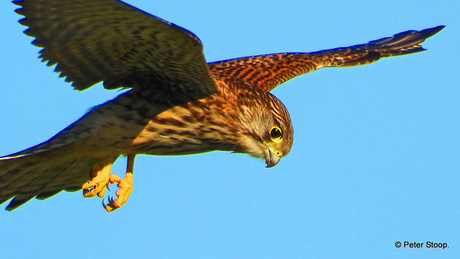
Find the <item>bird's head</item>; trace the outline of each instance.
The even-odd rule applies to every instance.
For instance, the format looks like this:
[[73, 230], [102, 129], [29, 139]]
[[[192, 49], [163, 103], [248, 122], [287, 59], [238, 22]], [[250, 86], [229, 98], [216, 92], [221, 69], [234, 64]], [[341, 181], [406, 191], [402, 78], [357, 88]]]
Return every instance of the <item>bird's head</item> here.
[[254, 157], [266, 160], [267, 167], [272, 167], [276, 165], [282, 157], [288, 154], [293, 144], [293, 128], [289, 114], [283, 103], [270, 93], [263, 91], [257, 91], [250, 94], [241, 93], [238, 99], [239, 108], [242, 116], [239, 119], [240, 125], [244, 128], [239, 143], [244, 152]]

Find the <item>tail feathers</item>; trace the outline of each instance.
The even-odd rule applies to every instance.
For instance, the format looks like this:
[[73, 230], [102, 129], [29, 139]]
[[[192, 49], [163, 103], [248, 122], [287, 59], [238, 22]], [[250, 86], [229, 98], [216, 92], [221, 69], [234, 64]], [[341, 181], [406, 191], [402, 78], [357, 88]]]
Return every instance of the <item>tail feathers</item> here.
[[[13, 198], [5, 210], [11, 211], [35, 197], [40, 200], [48, 198], [62, 191], [75, 191], [80, 190], [82, 185], [87, 181], [91, 179], [91, 169], [94, 164], [104, 165], [105, 157], [79, 156], [74, 157], [59, 155], [60, 152], [55, 152], [56, 150], [41, 152], [37, 154], [8, 159], [0, 160], [0, 205], [12, 198]], [[114, 157], [114, 161], [118, 157]]]

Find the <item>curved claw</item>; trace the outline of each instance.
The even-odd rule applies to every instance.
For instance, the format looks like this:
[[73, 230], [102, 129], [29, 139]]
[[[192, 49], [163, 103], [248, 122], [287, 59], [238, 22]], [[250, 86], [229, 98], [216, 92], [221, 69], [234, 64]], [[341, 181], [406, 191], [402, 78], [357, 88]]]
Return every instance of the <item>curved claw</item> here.
[[82, 185], [83, 193], [84, 197], [93, 197], [97, 195], [101, 198], [103, 198], [105, 194], [105, 187], [109, 187], [108, 186], [110, 179], [110, 175], [113, 159], [107, 158], [106, 159], [102, 166], [98, 164], [94, 164], [91, 169], [91, 179]]
[[[108, 182], [112, 184], [116, 182], [119, 189], [116, 193], [116, 198], [108, 197], [108, 201], [107, 205], [103, 199], [103, 206], [106, 211], [111, 212], [121, 207], [125, 203], [126, 203], [132, 191], [133, 187], [133, 169], [134, 159], [135, 155], [128, 155], [128, 161], [127, 170], [126, 174], [124, 178], [120, 178], [120, 177], [114, 174], [110, 174], [109, 179], [108, 177]], [[106, 185], [109, 190], [111, 189]]]
[[118, 207], [114, 204], [114, 200], [113, 197], [108, 197], [108, 204], [105, 203], [105, 197], [102, 201], [102, 204], [104, 208], [107, 212], [111, 212], [119, 208], [120, 207]]

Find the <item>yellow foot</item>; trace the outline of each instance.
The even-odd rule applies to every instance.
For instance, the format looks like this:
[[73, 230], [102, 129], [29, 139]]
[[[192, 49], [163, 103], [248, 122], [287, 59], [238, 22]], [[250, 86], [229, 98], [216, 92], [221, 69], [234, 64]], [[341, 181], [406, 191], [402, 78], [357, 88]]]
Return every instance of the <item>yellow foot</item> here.
[[83, 193], [84, 197], [93, 197], [97, 195], [101, 198], [103, 198], [110, 179], [110, 174], [112, 163], [109, 160], [103, 167], [97, 164], [93, 165], [92, 170], [92, 180], [89, 181], [82, 185]]
[[116, 175], [112, 174], [111, 173], [109, 181], [113, 184], [117, 181], [119, 189], [116, 193], [117, 199], [114, 200], [111, 196], [109, 199], [109, 203], [106, 205], [103, 200], [103, 206], [109, 213], [121, 207], [125, 203], [126, 203], [132, 191], [133, 187], [133, 171], [134, 159], [135, 155], [128, 155], [127, 171], [125, 176], [123, 179]]
[[114, 200], [112, 197], [109, 197], [109, 202], [110, 203], [106, 204], [103, 203], [104, 208], [109, 212], [110, 212], [121, 207], [124, 203], [126, 203], [132, 191], [133, 187], [133, 177], [132, 173], [127, 173], [125, 177], [123, 179], [116, 175], [112, 174], [111, 173], [110, 179], [110, 183], [114, 183], [117, 182], [118, 184], [119, 189], [116, 193], [117, 199]]

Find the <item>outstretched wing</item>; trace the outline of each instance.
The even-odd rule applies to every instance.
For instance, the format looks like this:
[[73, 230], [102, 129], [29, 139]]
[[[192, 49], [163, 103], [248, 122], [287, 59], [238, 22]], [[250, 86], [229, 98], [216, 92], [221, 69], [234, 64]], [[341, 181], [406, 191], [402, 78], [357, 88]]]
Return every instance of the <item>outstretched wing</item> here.
[[364, 65], [374, 62], [384, 57], [397, 56], [419, 52], [425, 50], [420, 46], [424, 40], [432, 36], [444, 28], [444, 25], [419, 31], [408, 31], [397, 34], [392, 37], [384, 38], [364, 44], [309, 53], [285, 53], [264, 55], [240, 58], [215, 62], [208, 64], [211, 72], [221, 77], [228, 77], [242, 81], [247, 84], [269, 91], [273, 90], [277, 86], [297, 76], [312, 72], [324, 67], [340, 67]]
[[149, 14], [118, 0], [20, 0], [13, 3], [22, 7], [15, 12], [26, 17], [19, 22], [28, 27], [25, 33], [30, 36], [35, 37], [33, 44], [43, 48], [40, 52], [40, 57], [49, 66], [57, 64], [55, 71], [60, 73], [60, 77], [66, 77], [66, 82], [73, 82], [74, 89], [83, 90], [99, 82], [104, 81], [104, 87], [108, 89], [123, 87], [133, 88], [140, 87], [157, 87], [166, 83], [168, 90], [199, 96], [214, 93], [216, 89], [209, 72], [203, 53], [203, 47], [199, 39], [192, 33], [182, 28]]

